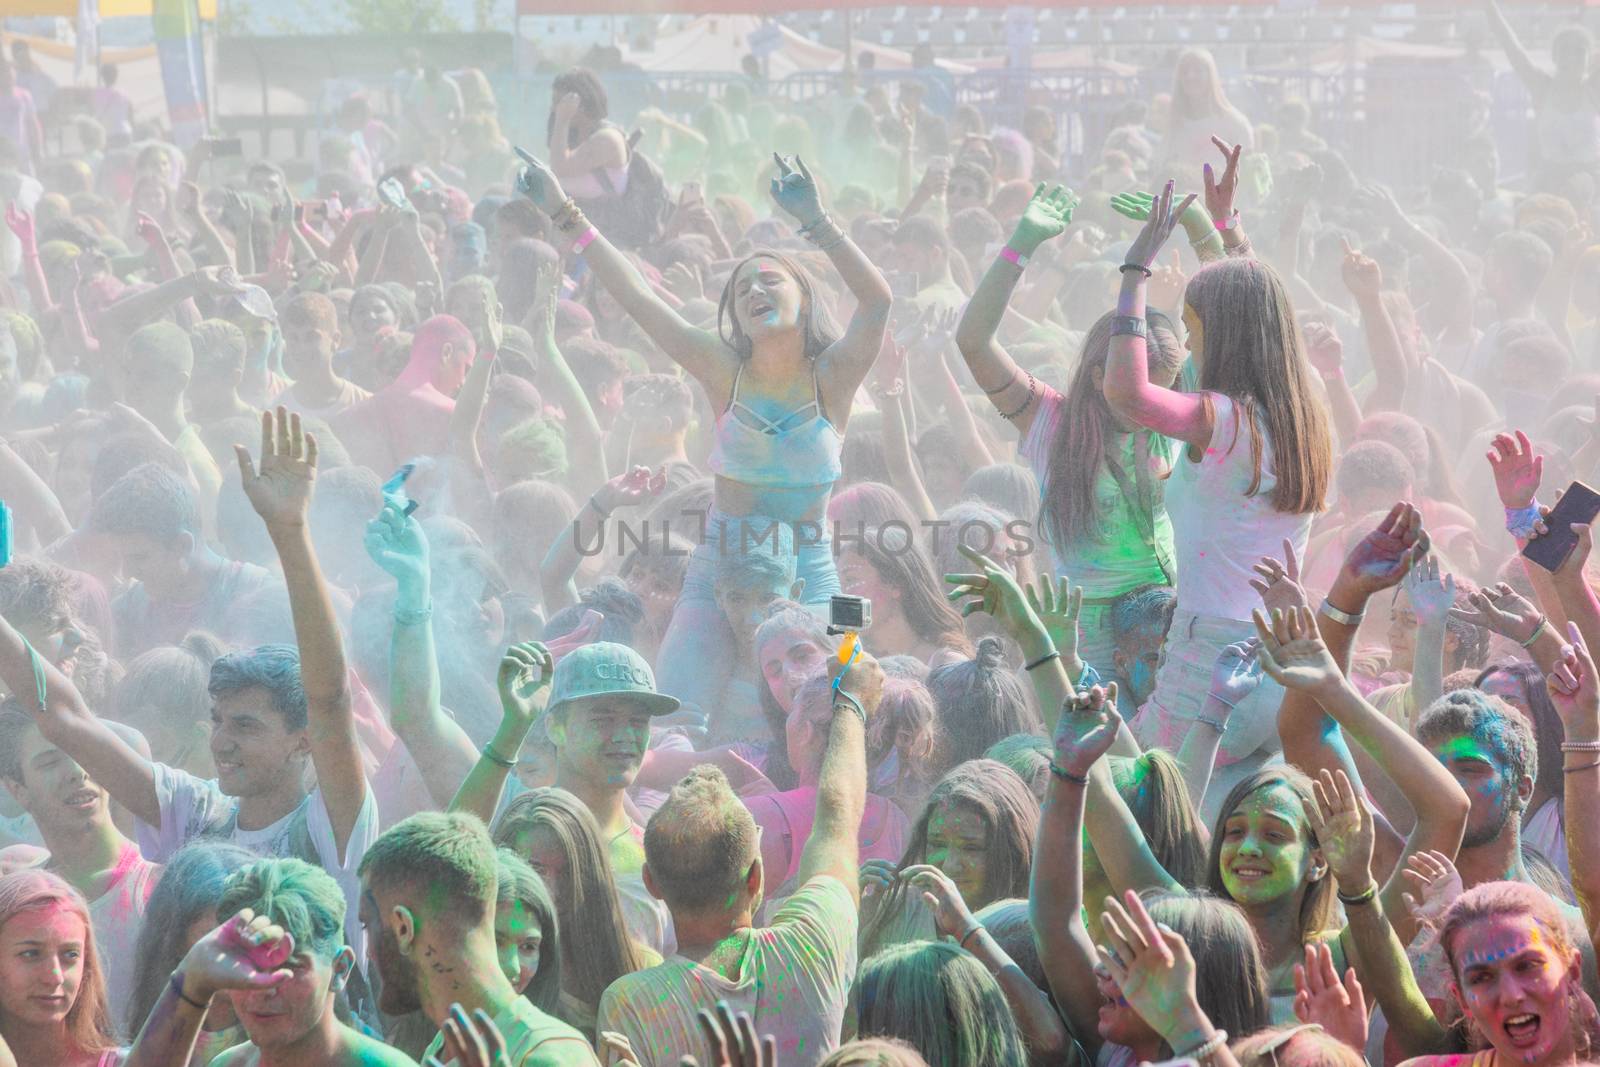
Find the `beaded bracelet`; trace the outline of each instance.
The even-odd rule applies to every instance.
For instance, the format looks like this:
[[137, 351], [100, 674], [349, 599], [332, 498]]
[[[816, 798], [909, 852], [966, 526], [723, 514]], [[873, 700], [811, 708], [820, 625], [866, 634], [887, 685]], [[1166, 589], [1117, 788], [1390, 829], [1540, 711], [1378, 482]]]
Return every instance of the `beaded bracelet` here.
[[392, 615], [397, 626], [407, 626], [418, 625], [431, 619], [433, 608], [431, 601], [421, 608], [406, 610], [397, 608]]
[[1000, 412], [1000, 416], [1006, 420], [1013, 420], [1022, 414], [1032, 403], [1035, 398], [1037, 389], [1037, 382], [1032, 372], [1027, 372], [1028, 384], [1027, 395], [1019, 406], [1010, 412]]

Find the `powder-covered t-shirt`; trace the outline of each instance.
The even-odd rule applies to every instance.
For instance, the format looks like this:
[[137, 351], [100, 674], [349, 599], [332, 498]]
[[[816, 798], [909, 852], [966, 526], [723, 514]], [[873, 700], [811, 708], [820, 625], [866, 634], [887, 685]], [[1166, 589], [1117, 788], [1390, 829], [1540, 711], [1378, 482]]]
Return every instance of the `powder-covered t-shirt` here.
[[265, 568], [247, 562], [225, 561], [206, 593], [193, 601], [180, 603], [171, 601], [153, 602], [142, 583], [135, 583], [115, 599], [112, 606], [117, 634], [119, 657], [129, 659], [157, 646], [179, 644], [190, 631], [198, 629], [214, 633], [227, 633], [230, 615], [242, 600], [280, 580]]
[[[1177, 455], [1176, 441], [1148, 431], [1113, 436], [1110, 458], [1123, 473], [1128, 491], [1105, 464], [1098, 473], [1095, 486], [1100, 539], [1065, 545], [1051, 545], [1055, 573], [1069, 576], [1091, 598], [1115, 597], [1146, 584], [1172, 584], [1167, 569], [1176, 570], [1172, 523], [1163, 505], [1164, 480]], [[1043, 493], [1050, 475], [1051, 451], [1061, 427], [1064, 394], [1044, 385], [1037, 411], [1019, 447], [1019, 457], [1031, 468]], [[1155, 505], [1145, 515], [1137, 514], [1140, 462], [1146, 464], [1143, 478]], [[1036, 532], [1041, 538], [1049, 535], [1043, 527]]]
[[89, 912], [97, 944], [98, 955], [105, 978], [107, 999], [119, 1021], [121, 1009], [133, 998], [137, 942], [144, 921], [148, 900], [160, 878], [163, 867], [142, 857], [137, 846], [130, 844], [124, 848], [106, 890], [89, 903]]
[[309, 794], [298, 809], [266, 827], [248, 830], [237, 827], [239, 799], [223, 794], [215, 780], [206, 780], [157, 762], [152, 765], [160, 815], [159, 826], [137, 821], [137, 841], [146, 859], [164, 863], [188, 842], [205, 837], [227, 840], [255, 854], [270, 858], [297, 858], [321, 867], [339, 883], [347, 902], [345, 925], [346, 941], [364, 967], [367, 958], [365, 935], [357, 918], [360, 894], [359, 863], [379, 835], [377, 807], [371, 788], [366, 790], [364, 803], [352, 829], [344, 855], [340, 857], [329, 815], [320, 788]]
[[598, 1029], [618, 1031], [629, 1039], [643, 1067], [677, 1067], [680, 1057], [690, 1053], [704, 1062], [714, 1062], [696, 1014], [725, 1000], [734, 1012], [750, 1012], [757, 1033], [775, 1037], [779, 1061], [786, 1067], [815, 1067], [838, 1046], [848, 993], [856, 972], [857, 910], [846, 885], [830, 875], [813, 877], [783, 904], [768, 927], [742, 929], [724, 940], [702, 963], [675, 955], [656, 967], [620, 977], [601, 997]]
[[[550, 1015], [540, 1011], [524, 998], [517, 996], [492, 1019], [504, 1038], [507, 1054], [505, 1062], [509, 1067], [599, 1067], [599, 1062], [589, 1045], [578, 1031]], [[424, 1060], [442, 1055], [444, 1042], [441, 1034], [436, 1036], [424, 1054]], [[443, 1063], [448, 1067], [458, 1062], [453, 1058]]]
[[1211, 439], [1198, 462], [1191, 461], [1183, 448], [1166, 488], [1165, 500], [1175, 533], [1178, 567], [1176, 590], [1179, 610], [1216, 618], [1248, 622], [1261, 601], [1249, 583], [1256, 575], [1252, 568], [1263, 556], [1282, 557], [1284, 540], [1289, 540], [1303, 559], [1314, 514], [1278, 512], [1271, 500], [1276, 481], [1272, 460], [1272, 441], [1261, 425], [1261, 472], [1255, 494], [1247, 496], [1254, 472], [1250, 434], [1236, 402], [1221, 393], [1207, 393], [1213, 402], [1215, 418]]

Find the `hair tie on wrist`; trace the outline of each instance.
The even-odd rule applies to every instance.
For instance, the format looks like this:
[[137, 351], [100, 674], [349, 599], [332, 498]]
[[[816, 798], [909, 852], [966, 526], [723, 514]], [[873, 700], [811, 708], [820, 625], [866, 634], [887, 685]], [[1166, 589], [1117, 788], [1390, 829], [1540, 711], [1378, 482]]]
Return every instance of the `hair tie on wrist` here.
[[1052, 649], [1051, 651], [1040, 657], [1025, 665], [1025, 671], [1030, 672], [1036, 668], [1054, 659], [1061, 659], [1060, 651]]
[[1355, 907], [1364, 905], [1372, 901], [1377, 896], [1377, 887], [1375, 882], [1369, 885], [1367, 889], [1360, 893], [1349, 897], [1336, 889], [1336, 897], [1345, 907]]
[[517, 761], [503, 757], [492, 750], [492, 743], [486, 743], [480, 751], [480, 755], [494, 764], [508, 770], [514, 770]]
[[984, 929], [983, 924], [975, 919], [972, 924], [962, 935], [958, 941], [958, 947], [965, 949], [968, 940], [976, 934]]
[[1088, 777], [1074, 774], [1059, 766], [1055, 761], [1051, 760], [1049, 764], [1050, 773], [1058, 779], [1081, 786], [1088, 786]]
[[1119, 269], [1119, 273], [1126, 273], [1131, 270], [1135, 270], [1141, 272], [1146, 279], [1152, 278], [1153, 272], [1151, 268], [1135, 263], [1130, 262], [1122, 265]]

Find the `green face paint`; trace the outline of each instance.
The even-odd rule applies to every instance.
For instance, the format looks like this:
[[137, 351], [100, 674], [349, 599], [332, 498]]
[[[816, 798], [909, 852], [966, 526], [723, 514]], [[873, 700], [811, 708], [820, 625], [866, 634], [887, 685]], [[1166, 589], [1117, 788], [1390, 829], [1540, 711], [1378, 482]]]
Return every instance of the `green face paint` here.
[[1306, 815], [1298, 796], [1287, 785], [1279, 784], [1252, 792], [1223, 822], [1220, 861], [1222, 883], [1232, 899], [1244, 907], [1276, 904], [1309, 883], [1314, 857], [1307, 828]]
[[990, 902], [986, 895], [989, 859], [989, 827], [979, 814], [965, 804], [945, 802], [934, 809], [929, 815], [926, 850], [922, 862], [938, 867], [956, 884], [968, 906], [975, 911]]
[[1517, 789], [1502, 754], [1474, 737], [1460, 734], [1430, 747], [1432, 753], [1449, 771], [1469, 797], [1471, 805], [1462, 848], [1481, 847], [1493, 841], [1502, 833], [1517, 807]]

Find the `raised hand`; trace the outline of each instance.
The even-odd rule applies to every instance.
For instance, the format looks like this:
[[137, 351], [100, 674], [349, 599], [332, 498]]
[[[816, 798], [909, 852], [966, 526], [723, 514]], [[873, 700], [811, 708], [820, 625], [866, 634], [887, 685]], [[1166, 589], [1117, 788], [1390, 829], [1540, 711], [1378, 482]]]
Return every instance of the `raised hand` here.
[[1442, 575], [1437, 558], [1431, 554], [1419, 561], [1403, 579], [1403, 584], [1417, 617], [1419, 626], [1443, 626], [1449, 617], [1455, 601], [1456, 587], [1453, 575], [1446, 573]]
[[1252, 614], [1262, 645], [1258, 654], [1261, 665], [1267, 674], [1286, 688], [1315, 693], [1327, 692], [1341, 684], [1344, 675], [1320, 636], [1313, 612], [1305, 606], [1287, 611], [1272, 610], [1270, 618], [1258, 608]]
[[1402, 893], [1402, 900], [1420, 925], [1437, 929], [1445, 913], [1464, 890], [1464, 882], [1449, 856], [1437, 851], [1412, 853], [1402, 875], [1417, 893]]
[[1124, 903], [1107, 896], [1102, 921], [1105, 939], [1097, 948], [1101, 960], [1126, 1001], [1150, 1026], [1167, 1039], [1191, 1030], [1205, 1017], [1198, 1006], [1196, 988], [1196, 965], [1187, 943], [1176, 932], [1156, 925], [1137, 893], [1129, 889], [1124, 895]]
[[1063, 233], [1071, 223], [1074, 209], [1079, 205], [1079, 198], [1069, 188], [1059, 185], [1048, 187], [1041, 181], [1018, 222], [1011, 239], [1012, 248], [1029, 254], [1042, 243]]
[[910, 865], [900, 872], [900, 879], [921, 892], [922, 898], [933, 914], [938, 931], [943, 935], [959, 941], [972, 931], [977, 922], [954, 882], [937, 867], [926, 864]]
[[273, 989], [293, 975], [284, 965], [294, 952], [293, 937], [266, 916], [256, 916], [252, 910], [244, 909], [196, 942], [185, 955], [178, 968], [183, 997], [205, 1005], [218, 993], [229, 990]]
[[1282, 542], [1284, 561], [1271, 557], [1262, 557], [1252, 568], [1260, 577], [1249, 579], [1249, 583], [1261, 598], [1266, 609], [1287, 611], [1298, 607], [1310, 607], [1310, 600], [1300, 581], [1300, 573], [1298, 561], [1292, 542], [1286, 538]]
[[775, 153], [773, 157], [780, 174], [771, 181], [770, 193], [778, 206], [804, 226], [808, 226], [817, 221], [823, 214], [820, 198], [820, 192], [810, 171], [797, 155], [786, 160]]
[[1516, 430], [1511, 434], [1499, 433], [1493, 439], [1491, 448], [1486, 455], [1494, 476], [1496, 488], [1503, 507], [1507, 509], [1521, 509], [1532, 505], [1540, 486], [1544, 462], [1544, 456], [1536, 452], [1524, 431]]
[[1033, 585], [1026, 586], [1024, 590], [1028, 604], [1044, 627], [1054, 646], [1062, 655], [1064, 663], [1078, 661], [1079, 625], [1084, 593], [1082, 587], [1071, 586], [1068, 577], [1040, 574]]
[[1374, 299], [1380, 294], [1382, 283], [1382, 273], [1378, 263], [1352, 246], [1349, 239], [1342, 239], [1344, 255], [1341, 265], [1341, 275], [1347, 289], [1358, 299]]
[[1115, 212], [1131, 220], [1142, 223], [1148, 220], [1152, 212], [1156, 199], [1154, 195], [1144, 192], [1135, 191], [1131, 192], [1115, 194], [1109, 204]]
[[548, 214], [559, 208], [566, 202], [567, 196], [555, 175], [548, 166], [519, 147], [514, 150], [524, 163], [518, 172], [515, 183], [517, 191], [531, 200], [536, 207]]
[[[443, 1020], [440, 1029], [444, 1039], [442, 1054], [453, 1067], [511, 1067], [507, 1047], [503, 1036], [491, 1017], [482, 1009], [475, 1009], [469, 1016], [460, 1003], [451, 1004], [449, 1015]], [[430, 1056], [424, 1067], [442, 1067], [441, 1060]]]
[[1263, 677], [1263, 670], [1259, 661], [1260, 642], [1255, 638], [1226, 646], [1219, 655], [1214, 665], [1207, 697], [1223, 706], [1222, 720], [1258, 687]]
[[1234, 211], [1234, 202], [1239, 182], [1239, 164], [1243, 149], [1241, 144], [1230, 145], [1214, 135], [1211, 140], [1221, 153], [1224, 161], [1224, 170], [1221, 179], [1217, 179], [1212, 164], [1205, 164], [1203, 169], [1204, 201], [1211, 218], [1216, 221], [1224, 221], [1230, 218]]
[[995, 618], [1014, 639], [1032, 629], [1043, 629], [1043, 625], [1030, 607], [1030, 603], [1013, 575], [996, 561], [966, 545], [957, 545], [961, 555], [980, 569], [978, 573], [944, 575], [944, 581], [955, 587], [947, 593], [947, 599], [954, 601], [975, 597], [960, 607], [964, 618], [980, 611]]
[[599, 1031], [597, 1045], [604, 1067], [639, 1067], [639, 1057], [626, 1035], [615, 1031]]
[[243, 488], [254, 509], [269, 528], [304, 526], [314, 488], [317, 460], [317, 443], [314, 435], [302, 431], [300, 416], [280, 406], [276, 412], [263, 412], [260, 468], [258, 472], [246, 446], [235, 445]]
[[1328, 945], [1321, 942], [1304, 946], [1305, 960], [1294, 967], [1296, 993], [1293, 1010], [1302, 1023], [1320, 1025], [1327, 1033], [1361, 1053], [1365, 1051], [1368, 1034], [1368, 1015], [1362, 987], [1354, 969], [1348, 967], [1342, 982], [1337, 974]]
[[1469, 607], [1451, 607], [1451, 617], [1479, 626], [1521, 644], [1530, 640], [1544, 618], [1539, 609], [1518, 593], [1508, 583], [1502, 583], [1468, 594]]
[[1080, 692], [1065, 702], [1057, 722], [1053, 740], [1055, 765], [1062, 770], [1079, 778], [1085, 778], [1097, 760], [1107, 752], [1117, 739], [1122, 720], [1116, 706], [1117, 686], [1114, 682], [1103, 688], [1098, 685]]
[[1154, 204], [1144, 227], [1136, 238], [1127, 255], [1125, 262], [1149, 269], [1178, 224], [1183, 213], [1195, 199], [1195, 195], [1191, 194], [1178, 203], [1174, 203], [1175, 182], [1168, 181], [1161, 196]]
[[1576, 623], [1568, 621], [1568, 644], [1563, 650], [1564, 665], [1546, 676], [1548, 693], [1563, 724], [1565, 740], [1569, 742], [1600, 742], [1600, 684], [1597, 680], [1594, 661]]
[[1408, 502], [1395, 505], [1375, 530], [1352, 547], [1343, 563], [1340, 578], [1365, 600], [1379, 592], [1398, 583], [1416, 560], [1428, 552], [1428, 538], [1423, 528], [1421, 513]]
[[666, 467], [653, 472], [648, 467], [634, 466], [624, 473], [610, 479], [595, 491], [594, 498], [596, 504], [608, 513], [619, 507], [640, 505], [661, 493], [666, 485]]
[[5, 223], [17, 238], [25, 250], [36, 249], [36, 235], [34, 219], [28, 211], [19, 207], [16, 201], [8, 202], [5, 214]]
[[[711, 1058], [705, 1067], [777, 1067], [776, 1041], [772, 1035], [757, 1036], [752, 1016], [747, 1012], [733, 1013], [727, 1001], [718, 1000], [715, 1013], [702, 1008], [698, 1014], [699, 1022], [711, 1049]], [[680, 1060], [679, 1067], [699, 1067], [698, 1061], [686, 1054]]]
[[893, 861], [878, 859], [869, 859], [862, 863], [859, 870], [859, 885], [863, 899], [870, 899], [887, 895], [894, 887], [899, 878], [899, 870]]
[[553, 676], [554, 660], [550, 649], [538, 642], [526, 642], [509, 647], [500, 663], [497, 678], [497, 688], [501, 701], [504, 718], [511, 720], [525, 732], [530, 729], [542, 710], [543, 701], [539, 696], [549, 685]]
[[1307, 815], [1331, 870], [1345, 896], [1358, 896], [1373, 887], [1372, 860], [1375, 843], [1375, 826], [1373, 816], [1364, 799], [1357, 795], [1348, 777], [1342, 769], [1331, 772], [1325, 767], [1312, 782], [1314, 803]]
[[1343, 343], [1337, 332], [1331, 324], [1320, 320], [1306, 322], [1302, 332], [1306, 345], [1306, 354], [1314, 369], [1325, 377], [1343, 370]]
[[387, 496], [379, 515], [367, 524], [363, 544], [369, 556], [380, 568], [393, 577], [403, 586], [409, 583], [426, 583], [430, 575], [430, 553], [428, 541], [421, 526], [410, 513], [405, 501], [400, 496]]

